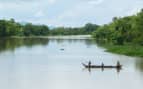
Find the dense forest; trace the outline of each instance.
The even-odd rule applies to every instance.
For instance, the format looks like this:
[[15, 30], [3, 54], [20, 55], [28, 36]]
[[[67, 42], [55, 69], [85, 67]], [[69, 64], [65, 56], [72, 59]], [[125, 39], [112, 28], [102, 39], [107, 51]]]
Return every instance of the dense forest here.
[[92, 33], [93, 37], [97, 39], [95, 40], [101, 41], [101, 40], [106, 42], [115, 44], [122, 45], [131, 43], [136, 44], [143, 45], [143, 8], [140, 12], [134, 15], [130, 16], [122, 17], [123, 18], [118, 17], [114, 17], [112, 22], [99, 27], [97, 30]]
[[44, 35], [48, 35], [49, 31], [49, 28], [45, 25], [33, 25], [32, 23], [28, 23], [24, 25], [21, 24], [14, 21], [16, 20], [12, 19], [9, 19], [11, 20], [0, 20], [0, 37], [4, 37], [15, 36], [37, 36]]
[[75, 28], [69, 27], [59, 27], [55, 28], [52, 30], [50, 30], [50, 35], [81, 35], [92, 34], [92, 32], [96, 31], [96, 30], [99, 26], [99, 25], [88, 23], [84, 26], [82, 27], [73, 27]]
[[84, 26], [85, 27], [76, 28], [72, 28], [58, 27], [51, 30], [50, 30], [48, 26], [44, 25], [35, 25], [31, 23], [22, 24], [17, 22], [16, 23], [14, 19], [9, 19], [11, 20], [0, 20], [0, 37], [4, 37], [17, 36], [40, 36], [55, 35], [77, 35], [86, 34], [90, 34], [98, 28], [99, 26], [95, 24], [91, 24], [89, 23]]

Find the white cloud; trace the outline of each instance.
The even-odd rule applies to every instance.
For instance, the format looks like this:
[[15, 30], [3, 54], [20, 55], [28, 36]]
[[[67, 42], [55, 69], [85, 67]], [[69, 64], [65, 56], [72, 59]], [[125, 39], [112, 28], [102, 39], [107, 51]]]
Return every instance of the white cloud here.
[[81, 3], [76, 4], [74, 7], [72, 7], [69, 9], [60, 14], [56, 20], [60, 22], [65, 24], [67, 26], [71, 26], [72, 23], [74, 27], [75, 26], [79, 26], [82, 25], [82, 26], [87, 23], [90, 22], [95, 22], [95, 18], [94, 14], [95, 16], [94, 12], [96, 11], [93, 10], [95, 7], [91, 5], [88, 4], [87, 6], [87, 2], [83, 2]]
[[28, 2], [30, 3], [24, 2], [0, 2], [0, 8], [8, 10], [6, 9], [10, 9], [10, 10], [14, 8], [17, 9], [29, 8], [30, 10], [29, 5], [31, 5], [31, 7], [36, 6], [37, 6], [38, 3], [36, 2]]
[[[79, 3], [70, 9], [65, 11], [61, 14], [60, 14], [58, 18], [61, 20], [68, 19], [77, 19], [82, 16], [87, 14], [89, 14], [85, 12], [91, 7], [88, 5], [85, 4], [87, 3]], [[86, 7], [85, 8], [85, 6], [86, 6]]]
[[136, 7], [132, 9], [128, 11], [127, 10], [127, 15], [133, 15], [139, 12], [141, 12], [139, 11], [143, 8], [141, 7]]
[[11, 8], [15, 8], [21, 6], [19, 4], [15, 3], [0, 3], [0, 8], [2, 9]]
[[140, 12], [140, 11], [143, 7], [143, 1], [136, 1], [135, 3], [134, 1], [134, 6], [131, 7], [127, 9], [126, 14], [127, 15], [133, 15], [139, 12]]
[[103, 24], [107, 23], [111, 21], [113, 17], [117, 16], [118, 17], [130, 15], [134, 14], [140, 10], [142, 7], [143, 9], [143, 0], [0, 0], [0, 18], [13, 18], [19, 21], [21, 21], [37, 23], [47, 24], [59, 26], [81, 26], [87, 22], [91, 22], [99, 24]]
[[48, 2], [48, 3], [52, 4], [56, 3], [56, 0], [47, 0]]
[[104, 0], [89, 0], [88, 3], [88, 4], [97, 5], [101, 4]]
[[[68, 19], [68, 18], [73, 19], [78, 16], [79, 12], [75, 11], [71, 11], [73, 10], [69, 11], [66, 11], [64, 12], [60, 15], [58, 17], [59, 20]], [[75, 12], [76, 12], [76, 13], [75, 14]]]
[[43, 11], [40, 11], [36, 12], [34, 16], [37, 17], [41, 17], [45, 16], [44, 12]]

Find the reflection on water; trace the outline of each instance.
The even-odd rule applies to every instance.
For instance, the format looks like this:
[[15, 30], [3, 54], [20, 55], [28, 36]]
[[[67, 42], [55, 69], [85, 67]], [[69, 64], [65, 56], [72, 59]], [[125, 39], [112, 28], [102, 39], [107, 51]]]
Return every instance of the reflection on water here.
[[136, 67], [139, 71], [143, 73], [143, 58], [140, 58], [136, 60]]
[[[98, 70], [103, 72], [107, 69], [105, 68], [85, 68], [82, 70], [85, 70], [91, 73], [91, 72], [95, 72], [97, 70], [95, 69], [99, 69], [101, 70]], [[123, 68], [112, 68], [110, 69], [114, 69], [117, 73], [118, 75], [122, 69]], [[108, 70], [109, 70], [109, 69], [108, 68]]]
[[17, 48], [22, 46], [31, 47], [35, 45], [48, 45], [48, 41], [50, 41], [48, 39], [36, 38], [1, 38], [0, 41], [0, 52], [2, 52], [8, 50], [13, 50], [14, 52], [15, 48]]
[[[0, 42], [0, 89], [96, 89], [94, 88], [101, 89], [142, 89], [143, 87], [143, 63], [142, 59], [120, 55], [119, 55], [106, 52], [104, 51], [106, 50], [98, 46], [97, 45], [93, 40], [87, 39], [86, 40], [82, 39], [78, 40], [79, 39], [69, 39], [71, 40], [66, 39], [62, 40], [63, 39], [30, 38], [8, 39], [2, 39], [1, 37]], [[117, 61], [120, 61], [123, 66], [122, 70], [110, 69], [92, 69], [88, 70], [83, 68], [85, 67], [80, 64], [83, 62], [89, 61], [90, 59], [93, 64], [99, 64], [100, 66], [101, 62], [103, 62], [108, 65], [112, 65], [116, 64]], [[64, 49], [65, 50], [60, 50], [60, 49]]]

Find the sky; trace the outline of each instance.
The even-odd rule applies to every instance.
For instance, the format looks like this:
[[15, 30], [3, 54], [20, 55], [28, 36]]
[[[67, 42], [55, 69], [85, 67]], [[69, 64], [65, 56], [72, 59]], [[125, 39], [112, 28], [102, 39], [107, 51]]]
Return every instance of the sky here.
[[78, 27], [83, 26], [87, 23], [92, 23], [101, 25], [104, 24], [111, 22], [113, 17], [121, 17], [135, 14], [140, 11], [143, 7], [143, 0], [0, 0], [0, 19], [7, 19], [14, 18], [16, 21], [21, 22], [30, 22], [36, 24], [43, 24], [51, 26], [57, 26], [74, 27]]

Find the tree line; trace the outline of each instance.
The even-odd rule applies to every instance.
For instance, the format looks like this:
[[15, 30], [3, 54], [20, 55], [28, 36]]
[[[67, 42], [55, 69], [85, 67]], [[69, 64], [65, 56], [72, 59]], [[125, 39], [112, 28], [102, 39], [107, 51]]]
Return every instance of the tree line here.
[[88, 23], [84, 26], [82, 27], [59, 27], [55, 28], [52, 30], [50, 30], [50, 35], [85, 35], [90, 34], [96, 30], [99, 26], [99, 25]]
[[132, 43], [136, 44], [143, 45], [143, 8], [141, 11], [136, 14], [131, 16], [121, 17], [114, 17], [111, 23], [102, 25], [93, 24], [89, 23], [82, 27], [57, 27], [51, 30], [50, 30], [48, 26], [44, 25], [35, 25], [31, 23], [27, 23], [23, 25], [17, 22], [16, 23], [14, 19], [6, 20], [0, 20], [0, 37], [17, 36], [39, 36], [56, 35], [79, 35], [88, 34], [92, 34], [92, 35], [96, 40], [100, 41], [101, 40], [110, 43], [121, 45], [128, 43]]
[[122, 17], [123, 18], [119, 17], [114, 17], [111, 23], [107, 24], [105, 24], [101, 26], [95, 31], [92, 34], [92, 35], [97, 41], [101, 41], [100, 40], [110, 43], [109, 42], [114, 44], [123, 45], [127, 43], [127, 44], [130, 43], [136, 44], [143, 45], [143, 8], [141, 11], [134, 15], [130, 16]]
[[99, 27], [98, 25], [89, 23], [87, 24], [83, 27], [76, 28], [68, 27], [57, 27], [51, 30], [50, 30], [48, 26], [44, 25], [35, 25], [31, 23], [27, 23], [23, 25], [23, 24], [17, 22], [16, 23], [14, 19], [9, 19], [11, 20], [0, 20], [0, 37], [4, 37], [17, 36], [40, 36], [55, 35], [77, 35], [90, 34], [94, 31]]
[[31, 23], [27, 23], [24, 25], [21, 24], [14, 21], [16, 20], [12, 19], [9, 19], [11, 20], [0, 20], [0, 37], [4, 37], [15, 36], [33, 36], [48, 35], [49, 34], [49, 30], [48, 26], [44, 25], [35, 25]]

